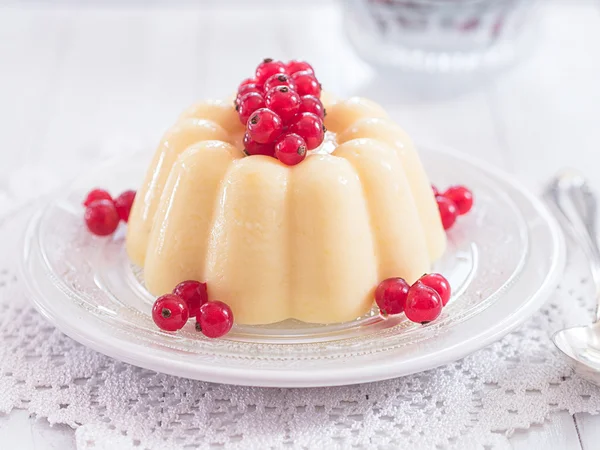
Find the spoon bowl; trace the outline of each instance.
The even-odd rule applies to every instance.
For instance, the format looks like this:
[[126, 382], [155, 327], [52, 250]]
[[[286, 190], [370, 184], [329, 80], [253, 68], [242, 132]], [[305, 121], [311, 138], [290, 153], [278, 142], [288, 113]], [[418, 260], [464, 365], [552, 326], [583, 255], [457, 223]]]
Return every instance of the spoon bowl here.
[[579, 326], [558, 331], [552, 337], [553, 342], [565, 359], [579, 376], [595, 384], [600, 385], [600, 319], [598, 306], [600, 302], [600, 252], [596, 238], [596, 222], [597, 204], [596, 199], [583, 176], [574, 170], [568, 170], [555, 177], [548, 186], [544, 194], [545, 199], [554, 207], [557, 218], [563, 227], [578, 243], [584, 251], [589, 262], [596, 295], [596, 311], [594, 323], [586, 326]]
[[597, 323], [587, 326], [579, 326], [559, 331], [552, 336], [552, 340], [565, 359], [578, 375], [587, 380], [595, 384], [600, 385], [600, 327]]

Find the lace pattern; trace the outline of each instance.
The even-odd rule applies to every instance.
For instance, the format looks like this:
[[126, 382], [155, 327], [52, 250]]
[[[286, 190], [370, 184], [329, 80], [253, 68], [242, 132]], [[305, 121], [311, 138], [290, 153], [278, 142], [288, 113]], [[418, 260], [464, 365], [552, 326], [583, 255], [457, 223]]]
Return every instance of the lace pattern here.
[[30, 305], [22, 287], [18, 270], [20, 243], [15, 237], [21, 233], [30, 212], [8, 194], [0, 192], [0, 303], [3, 313], [0, 317], [0, 412], [8, 413], [14, 408], [23, 408], [54, 423], [63, 423], [75, 428], [77, 449], [188, 449], [352, 448], [363, 449], [399, 447], [433, 449], [508, 448], [508, 436], [515, 430], [545, 421], [551, 412], [561, 410], [596, 413], [600, 410], [600, 392], [591, 385], [576, 376], [560, 358], [548, 337], [561, 327], [588, 322], [592, 316], [593, 294], [583, 256], [572, 247], [565, 279], [548, 303], [519, 329], [498, 342], [462, 360], [437, 369], [407, 377], [353, 386], [307, 389], [282, 389], [239, 387], [194, 381], [156, 373], [113, 360], [76, 343], [51, 326]]

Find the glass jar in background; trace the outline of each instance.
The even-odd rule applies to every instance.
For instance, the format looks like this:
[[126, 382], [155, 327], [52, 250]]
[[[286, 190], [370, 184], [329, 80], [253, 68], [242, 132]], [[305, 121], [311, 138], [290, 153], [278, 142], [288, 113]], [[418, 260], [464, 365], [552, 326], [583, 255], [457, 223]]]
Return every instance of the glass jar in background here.
[[345, 30], [350, 41], [360, 56], [373, 65], [385, 67], [395, 67], [412, 71], [437, 72], [465, 72], [503, 67], [514, 61], [525, 48], [535, 34], [535, 15], [537, 0], [343, 0]]

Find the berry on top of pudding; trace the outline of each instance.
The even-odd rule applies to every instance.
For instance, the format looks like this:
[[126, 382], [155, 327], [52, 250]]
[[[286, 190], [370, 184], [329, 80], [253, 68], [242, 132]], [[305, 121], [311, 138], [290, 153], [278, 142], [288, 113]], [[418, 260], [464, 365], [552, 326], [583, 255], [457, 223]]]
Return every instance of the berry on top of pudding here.
[[321, 85], [317, 78], [311, 65], [303, 61], [291, 61], [287, 63], [267, 58], [257, 66], [254, 78], [246, 79], [239, 85], [235, 104], [240, 120], [246, 127], [244, 138], [244, 145], [246, 156], [261, 155], [273, 156], [286, 165], [296, 165], [305, 158], [306, 151], [318, 148], [324, 140], [325, 127], [323, 121], [325, 110], [320, 99]]

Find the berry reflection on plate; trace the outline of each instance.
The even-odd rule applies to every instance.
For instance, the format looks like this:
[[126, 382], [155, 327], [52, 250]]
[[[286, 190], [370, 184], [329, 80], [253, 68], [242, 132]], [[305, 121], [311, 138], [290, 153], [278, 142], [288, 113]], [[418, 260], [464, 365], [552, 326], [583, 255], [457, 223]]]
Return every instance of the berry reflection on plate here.
[[447, 231], [473, 207], [473, 193], [463, 186], [453, 186], [441, 192], [429, 182], [410, 138], [373, 101], [355, 97], [341, 101], [323, 91], [311, 65], [301, 61], [284, 62], [266, 59], [256, 68], [255, 76], [240, 83], [234, 102], [203, 102], [188, 108], [162, 139], [139, 192], [126, 191], [114, 200], [108, 192], [95, 188], [85, 200], [85, 223], [91, 232], [102, 237], [113, 233], [121, 221], [128, 223], [126, 246], [131, 262], [143, 269], [145, 286], [156, 298], [151, 317], [160, 329], [173, 333], [194, 319], [197, 330], [211, 339], [226, 335], [235, 323], [246, 325], [266, 325], [290, 319], [319, 324], [347, 322], [367, 314], [375, 301], [383, 317], [402, 313], [412, 322], [426, 324], [438, 318], [451, 296], [450, 284], [442, 274], [430, 273], [432, 265], [445, 252]]

